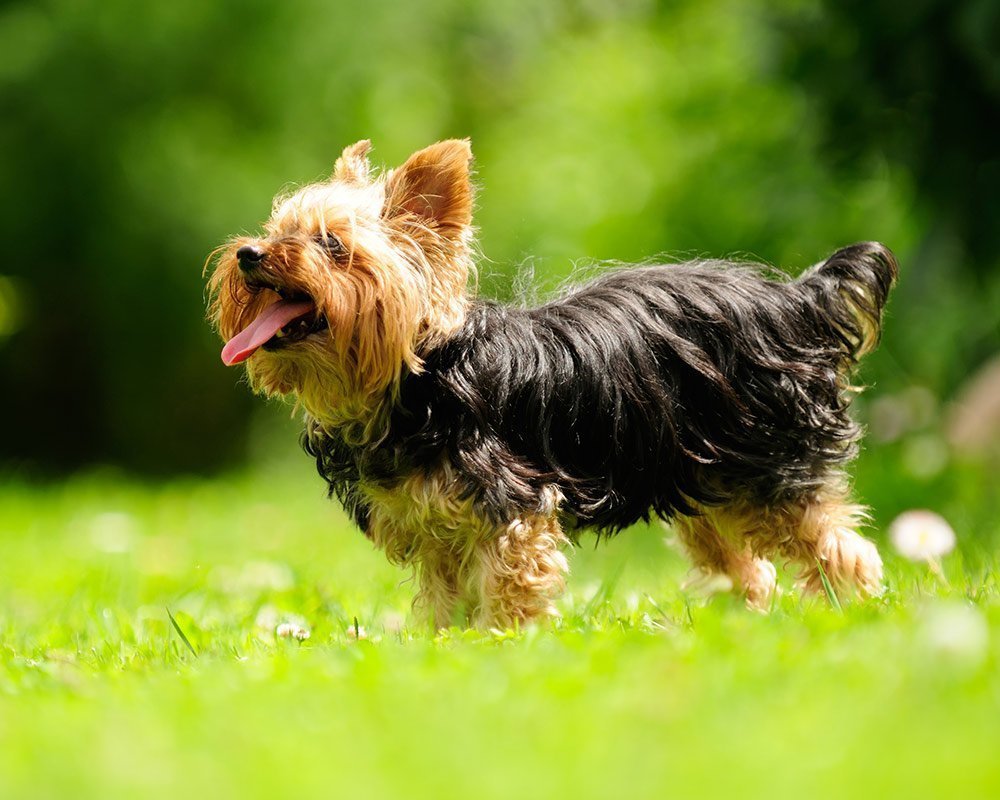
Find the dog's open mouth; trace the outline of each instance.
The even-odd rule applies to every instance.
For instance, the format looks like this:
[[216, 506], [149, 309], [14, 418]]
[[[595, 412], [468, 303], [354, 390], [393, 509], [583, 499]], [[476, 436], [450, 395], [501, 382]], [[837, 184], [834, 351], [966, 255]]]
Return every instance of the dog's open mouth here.
[[258, 349], [273, 351], [302, 340], [309, 335], [325, 329], [327, 325], [326, 317], [316, 313], [315, 303], [306, 296], [289, 296], [284, 292], [278, 292], [281, 298], [263, 309], [250, 324], [226, 343], [221, 355], [223, 361], [228, 367], [249, 359]]

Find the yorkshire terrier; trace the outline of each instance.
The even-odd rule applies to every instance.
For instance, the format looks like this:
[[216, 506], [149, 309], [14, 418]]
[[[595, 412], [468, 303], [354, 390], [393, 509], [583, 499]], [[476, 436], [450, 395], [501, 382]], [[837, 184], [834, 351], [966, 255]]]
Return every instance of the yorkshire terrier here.
[[216, 251], [210, 316], [225, 342], [221, 357], [228, 366], [246, 361], [250, 385], [261, 394], [291, 396], [305, 411], [304, 449], [361, 530], [397, 564], [414, 567], [420, 584], [414, 607], [438, 627], [464, 621], [480, 627], [505, 627], [552, 615], [568, 570], [564, 549], [582, 527], [609, 535], [651, 516], [671, 521], [701, 576], [724, 575], [753, 608], [768, 609], [776, 586], [775, 558], [795, 565], [804, 589], [878, 594], [883, 570], [876, 546], [857, 532], [866, 510], [852, 501], [844, 467], [855, 455], [861, 430], [848, 414], [852, 367], [879, 342], [883, 307], [898, 271], [892, 252], [878, 242], [846, 246], [795, 279], [756, 265], [711, 261], [615, 268], [534, 308], [475, 298], [469, 141], [448, 140], [416, 152], [401, 166], [376, 176], [368, 163], [369, 141], [345, 148], [330, 178], [277, 199], [261, 237], [237, 237]]

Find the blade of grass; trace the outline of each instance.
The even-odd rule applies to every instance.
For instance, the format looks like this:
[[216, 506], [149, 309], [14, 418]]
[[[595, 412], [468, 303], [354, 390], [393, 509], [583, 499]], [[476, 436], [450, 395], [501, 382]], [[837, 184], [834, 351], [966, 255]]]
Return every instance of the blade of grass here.
[[600, 584], [598, 590], [586, 605], [583, 610], [584, 618], [590, 620], [600, 607], [609, 601], [612, 597], [626, 565], [621, 559], [615, 566], [608, 577]]
[[664, 620], [668, 620], [669, 618], [667, 615], [650, 594], [646, 593], [645, 596], [646, 599], [652, 606], [661, 616]]
[[684, 605], [687, 622], [689, 627], [693, 630], [695, 626], [691, 609], [690, 600], [687, 594], [681, 594]]
[[838, 612], [842, 612], [842, 606], [830, 582], [820, 559], [817, 557], [816, 562], [821, 582], [830, 603]]
[[194, 656], [197, 658], [198, 654], [170, 611], [168, 607], [165, 608], [169, 619], [173, 627], [183, 642]]

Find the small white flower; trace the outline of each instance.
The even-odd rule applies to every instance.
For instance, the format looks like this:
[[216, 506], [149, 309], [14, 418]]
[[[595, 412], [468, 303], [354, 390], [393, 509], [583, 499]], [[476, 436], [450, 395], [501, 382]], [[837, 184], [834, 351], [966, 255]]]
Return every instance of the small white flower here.
[[276, 629], [276, 635], [281, 638], [294, 638], [300, 641], [310, 638], [311, 634], [310, 630], [304, 626], [294, 622], [285, 622], [278, 625]]
[[348, 638], [363, 640], [361, 639], [367, 639], [367, 633], [365, 627], [358, 625], [350, 625], [346, 632]]
[[890, 538], [897, 551], [906, 558], [915, 561], [932, 561], [951, 552], [955, 545], [956, 539], [954, 531], [944, 518], [930, 510], [911, 510], [899, 515], [890, 527]]

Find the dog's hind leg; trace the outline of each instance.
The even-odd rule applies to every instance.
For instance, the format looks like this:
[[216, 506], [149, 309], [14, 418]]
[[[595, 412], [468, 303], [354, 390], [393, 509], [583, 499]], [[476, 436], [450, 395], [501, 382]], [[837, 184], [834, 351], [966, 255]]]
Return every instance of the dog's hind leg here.
[[700, 575], [685, 584], [691, 586], [718, 576], [725, 576], [731, 583], [733, 589], [743, 594], [749, 607], [756, 610], [768, 611], [776, 588], [776, 569], [770, 561], [755, 554], [750, 545], [753, 527], [744, 514], [727, 513], [724, 509], [707, 509], [700, 515], [679, 517], [674, 524], [680, 539]]
[[857, 592], [865, 596], [881, 595], [883, 574], [882, 561], [875, 544], [856, 531], [868, 519], [865, 508], [850, 502], [846, 488], [835, 481], [825, 490], [810, 498], [787, 504], [773, 512], [774, 522], [771, 533], [780, 552], [799, 567], [799, 577], [806, 592], [822, 593], [824, 573], [834, 591], [850, 593]]

